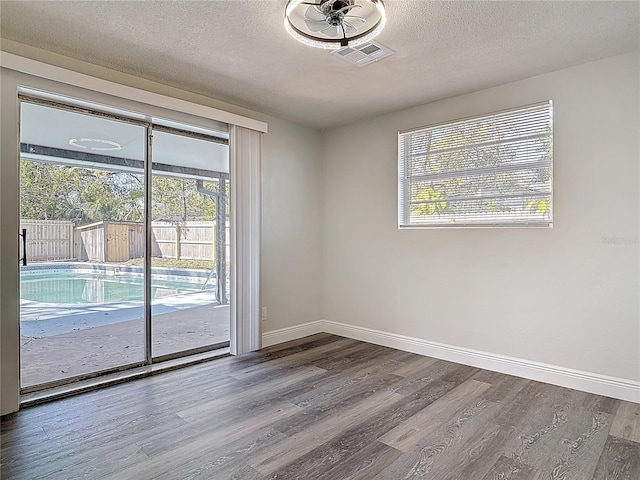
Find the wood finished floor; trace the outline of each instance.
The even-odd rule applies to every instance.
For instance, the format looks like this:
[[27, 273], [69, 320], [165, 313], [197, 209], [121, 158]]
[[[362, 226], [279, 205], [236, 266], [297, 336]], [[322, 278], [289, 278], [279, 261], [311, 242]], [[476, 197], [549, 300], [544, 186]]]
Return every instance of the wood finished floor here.
[[640, 405], [539, 383], [329, 335], [321, 334], [238, 358], [231, 357], [22, 410], [2, 420], [0, 478], [5, 479], [255, 479], [340, 479], [529, 480], [640, 480]]

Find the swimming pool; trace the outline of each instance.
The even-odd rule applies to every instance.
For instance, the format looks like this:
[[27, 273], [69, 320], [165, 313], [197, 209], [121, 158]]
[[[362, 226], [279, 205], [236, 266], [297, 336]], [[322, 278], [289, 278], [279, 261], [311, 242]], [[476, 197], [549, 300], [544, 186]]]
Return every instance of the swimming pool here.
[[[59, 270], [37, 271], [22, 274], [20, 281], [20, 294], [21, 300], [25, 301], [52, 304], [76, 305], [81, 304], [96, 304], [133, 301], [143, 300], [144, 291], [142, 274], [127, 272], [100, 271], [93, 273], [69, 270]], [[213, 292], [215, 287], [215, 280], [207, 282], [204, 288], [205, 278], [191, 278], [187, 276], [182, 277], [177, 273], [171, 276], [163, 275], [152, 275], [152, 283], [151, 294], [153, 299], [188, 293], [207, 291]]]

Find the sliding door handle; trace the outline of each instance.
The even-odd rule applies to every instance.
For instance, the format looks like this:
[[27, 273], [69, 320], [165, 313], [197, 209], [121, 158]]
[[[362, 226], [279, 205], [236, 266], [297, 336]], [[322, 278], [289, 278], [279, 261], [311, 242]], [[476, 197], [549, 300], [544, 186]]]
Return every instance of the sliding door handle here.
[[22, 237], [23, 255], [21, 259], [19, 260], [21, 261], [23, 266], [27, 266], [27, 248], [26, 241], [27, 233], [26, 235], [27, 229], [23, 227], [22, 232], [19, 236]]

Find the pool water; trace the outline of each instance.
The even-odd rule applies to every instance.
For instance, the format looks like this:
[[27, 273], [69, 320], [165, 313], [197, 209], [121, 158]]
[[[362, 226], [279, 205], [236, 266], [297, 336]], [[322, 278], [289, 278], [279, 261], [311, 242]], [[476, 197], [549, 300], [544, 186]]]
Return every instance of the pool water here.
[[[63, 304], [78, 304], [109, 303], [142, 300], [144, 295], [143, 280], [142, 276], [126, 275], [83, 274], [70, 272], [47, 272], [45, 273], [35, 273], [21, 276], [20, 289], [21, 300], [25, 300], [44, 303]], [[152, 278], [151, 294], [153, 299], [185, 293], [202, 292], [202, 285], [194, 283], [156, 279]], [[215, 282], [209, 282], [204, 290], [209, 291], [214, 290]]]

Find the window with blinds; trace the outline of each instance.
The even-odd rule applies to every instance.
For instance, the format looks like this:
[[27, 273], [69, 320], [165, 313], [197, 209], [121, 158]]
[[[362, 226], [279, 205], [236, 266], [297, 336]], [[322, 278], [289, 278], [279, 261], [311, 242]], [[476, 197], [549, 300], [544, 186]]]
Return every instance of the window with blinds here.
[[398, 220], [399, 228], [428, 227], [490, 227], [529, 226], [552, 227], [552, 176], [553, 152], [552, 101], [492, 114], [399, 133], [398, 163], [399, 167], [399, 205]]

